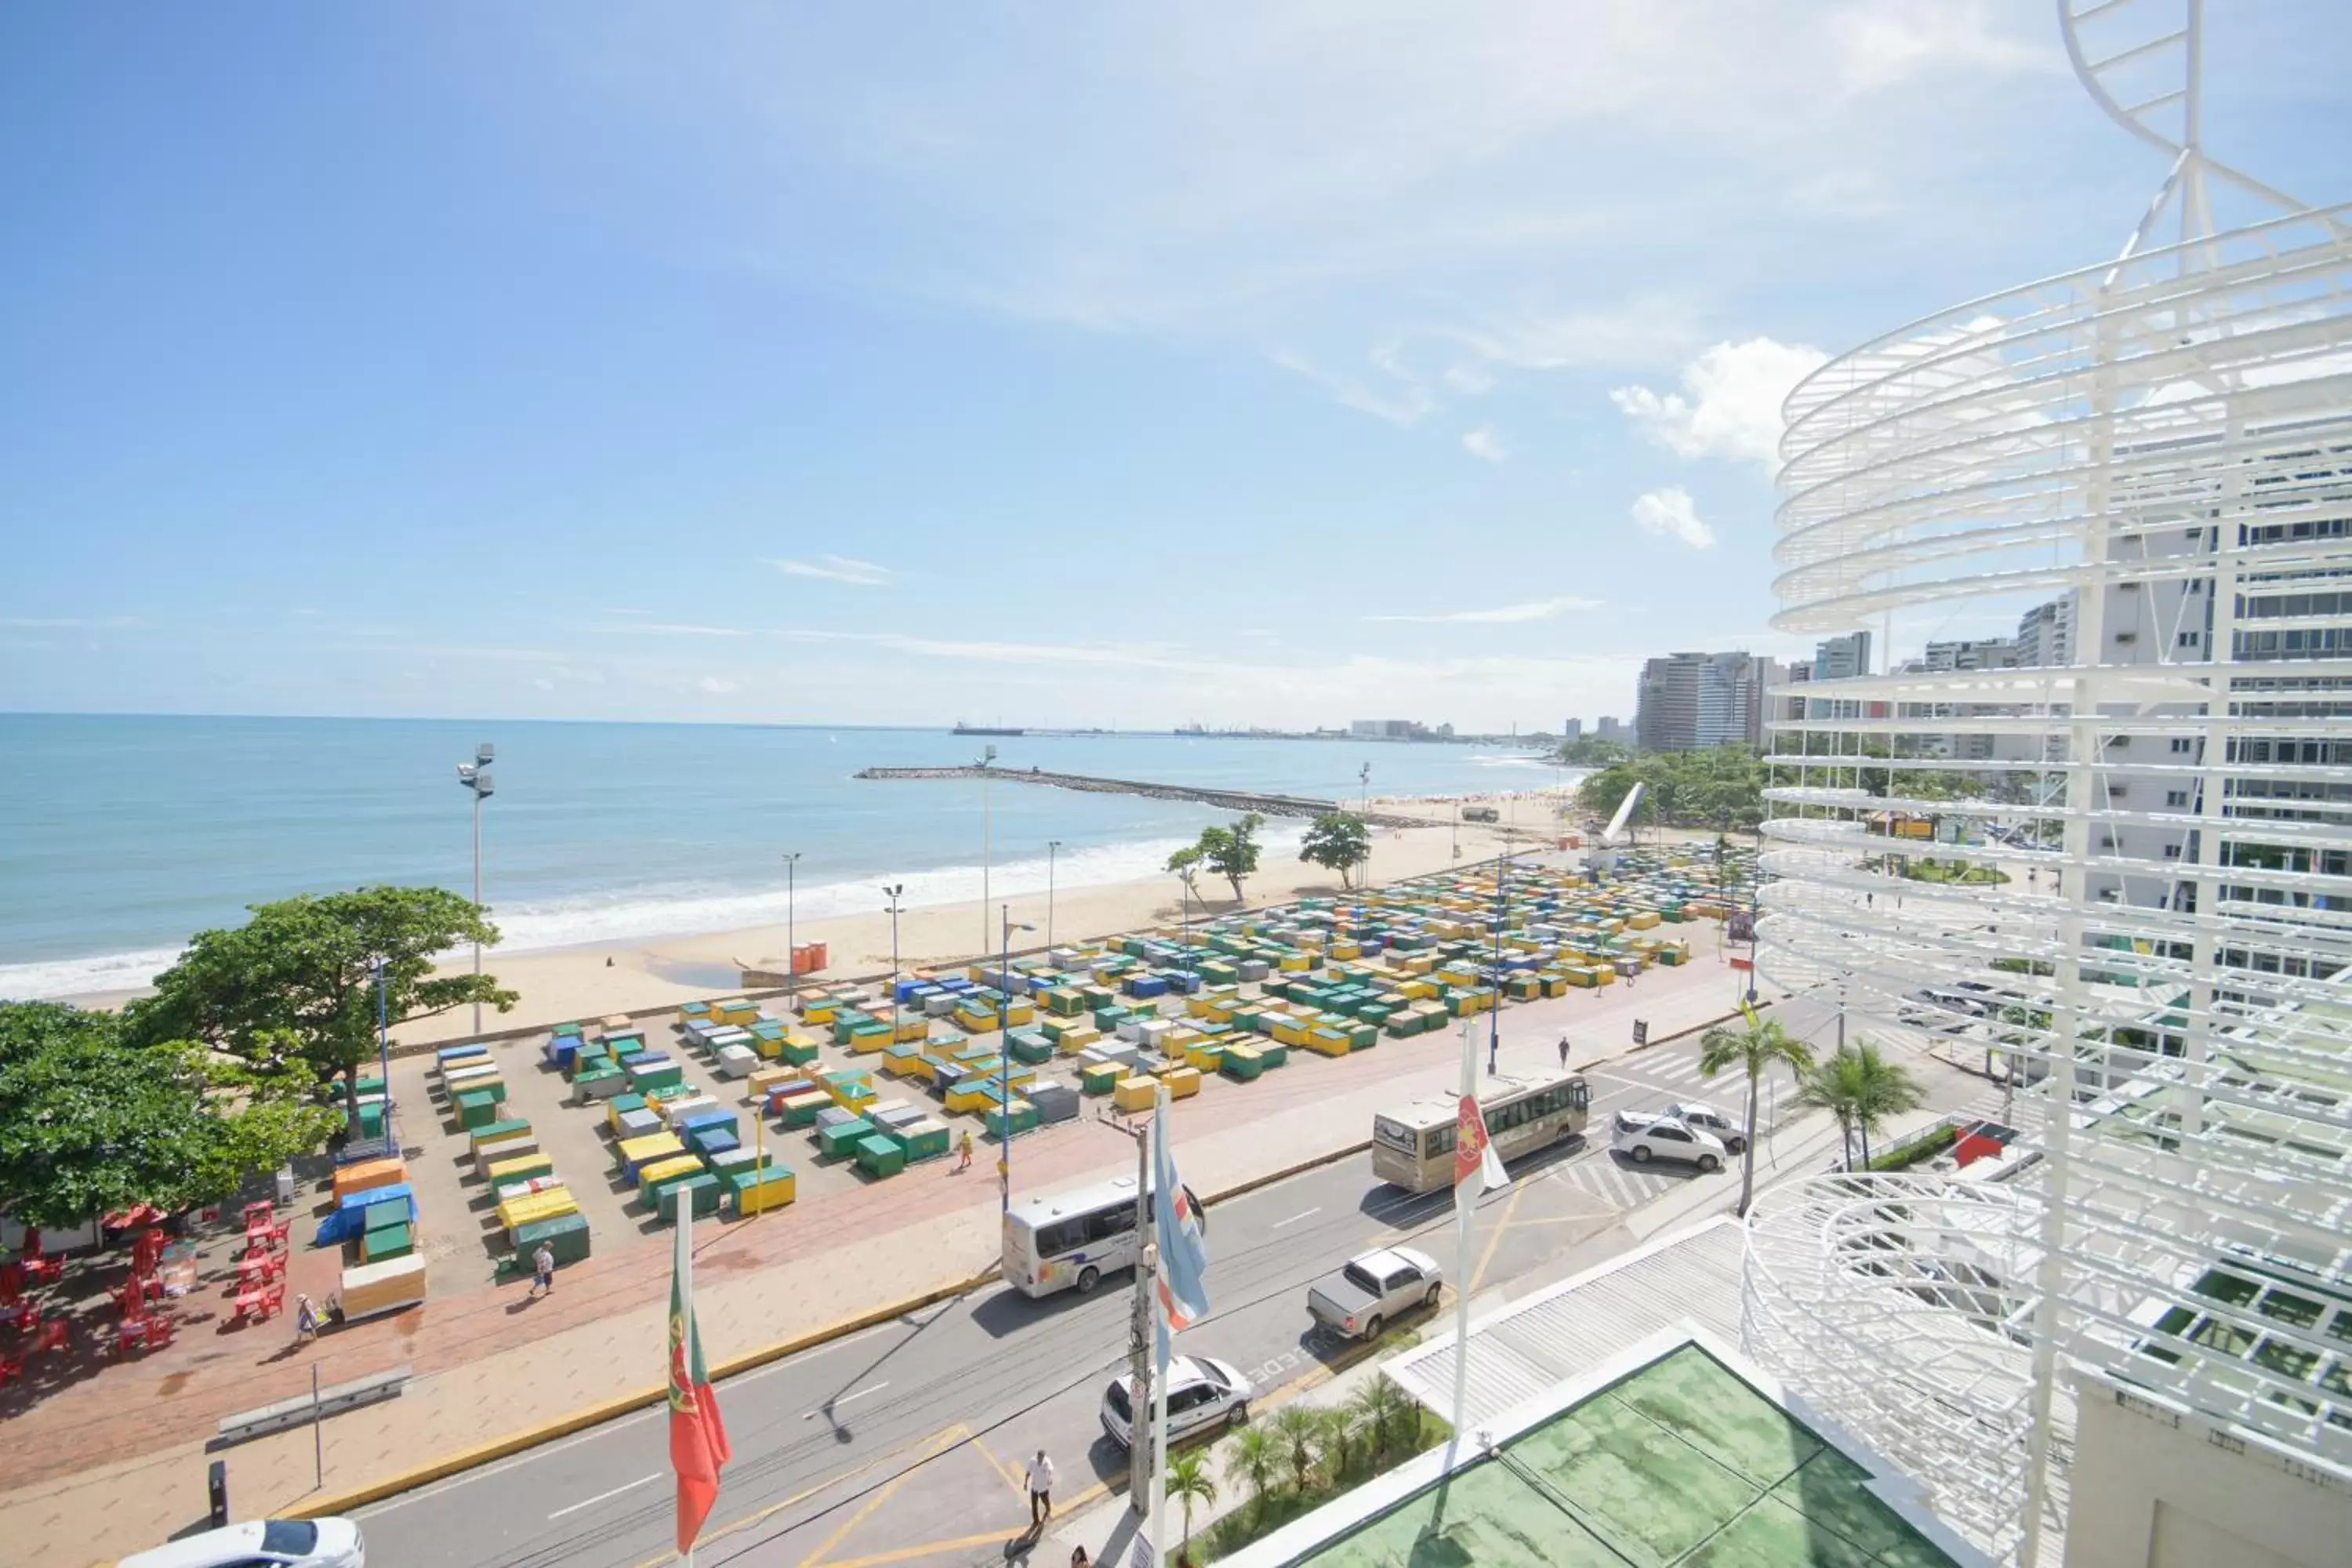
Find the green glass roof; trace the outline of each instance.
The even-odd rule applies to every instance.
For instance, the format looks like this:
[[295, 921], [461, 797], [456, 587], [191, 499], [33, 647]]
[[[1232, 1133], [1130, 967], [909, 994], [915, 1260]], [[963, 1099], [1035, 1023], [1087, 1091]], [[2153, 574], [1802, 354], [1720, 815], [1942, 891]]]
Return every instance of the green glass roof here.
[[1869, 1474], [1696, 1345], [1685, 1345], [1572, 1407], [1303, 1559], [1317, 1568], [1930, 1568], [1952, 1562], [1865, 1488]]

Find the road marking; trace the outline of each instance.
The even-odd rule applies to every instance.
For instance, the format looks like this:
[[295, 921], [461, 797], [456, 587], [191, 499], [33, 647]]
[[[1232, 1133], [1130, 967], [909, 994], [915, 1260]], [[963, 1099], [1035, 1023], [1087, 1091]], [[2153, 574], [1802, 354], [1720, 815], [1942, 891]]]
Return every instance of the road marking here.
[[991, 1467], [1015, 1494], [1026, 1504], [1025, 1472], [1017, 1471], [999, 1458], [976, 1434], [972, 1439], [973, 1446]]
[[1514, 1184], [1514, 1190], [1469, 1282], [1456, 1286], [1465, 1293], [1475, 1297], [1478, 1287], [1493, 1259], [1505, 1232], [1509, 1228], [1517, 1205], [1528, 1189], [1528, 1184], [1522, 1182]]
[[[840, 1560], [824, 1564], [823, 1568], [880, 1568], [926, 1556], [980, 1546], [1003, 1543], [1007, 1538], [1007, 1531], [1001, 1530], [980, 1534], [930, 1542], [853, 1559]], [[1016, 1528], [1012, 1533], [1018, 1535], [1021, 1531]]]
[[548, 1521], [551, 1521], [661, 1479], [666, 1472], [656, 1472], [611, 1489], [592, 1498], [560, 1510], [548, 1515]]
[[971, 1435], [970, 1428], [960, 1423], [942, 1429], [925, 1448], [918, 1461], [876, 1490], [870, 1498], [801, 1563], [798, 1568], [815, 1568], [835, 1547], [884, 1504], [927, 1463]]
[[1309, 1217], [1321, 1211], [1319, 1205], [1273, 1225], [1268, 1228], [1277, 1230]]
[[[705, 1531], [698, 1540], [703, 1546], [761, 1523], [775, 1514], [814, 1498], [887, 1463], [929, 1438], [926, 1437], [896, 1445], [863, 1463], [823, 1479], [816, 1484], [718, 1528]], [[668, 1568], [678, 1561], [674, 1552], [667, 1551], [638, 1564], [635, 1568]]]
[[814, 1419], [819, 1414], [828, 1414], [854, 1401], [889, 1386], [888, 1381], [881, 1382], [833, 1400], [816, 1409], [804, 1414], [803, 1420]]

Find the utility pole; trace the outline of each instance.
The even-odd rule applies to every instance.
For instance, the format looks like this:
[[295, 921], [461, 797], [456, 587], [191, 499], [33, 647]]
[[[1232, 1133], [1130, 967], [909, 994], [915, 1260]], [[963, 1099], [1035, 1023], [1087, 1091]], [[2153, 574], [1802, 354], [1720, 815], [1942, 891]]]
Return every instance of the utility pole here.
[[1147, 1518], [1151, 1505], [1152, 1444], [1150, 1416], [1155, 1353], [1152, 1298], [1157, 1260], [1150, 1192], [1150, 1128], [1137, 1129], [1101, 1116], [1100, 1123], [1130, 1138], [1137, 1150], [1135, 1223], [1139, 1244], [1130, 1315], [1130, 1372], [1134, 1394], [1129, 1421], [1129, 1503], [1139, 1519]]

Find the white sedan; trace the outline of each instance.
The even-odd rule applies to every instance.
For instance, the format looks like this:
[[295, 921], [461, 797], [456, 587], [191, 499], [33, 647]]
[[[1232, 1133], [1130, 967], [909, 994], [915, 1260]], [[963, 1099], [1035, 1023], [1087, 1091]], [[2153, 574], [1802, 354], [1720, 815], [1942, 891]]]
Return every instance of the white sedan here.
[[1665, 1161], [1692, 1164], [1702, 1173], [1716, 1171], [1725, 1164], [1729, 1153], [1721, 1139], [1674, 1118], [1661, 1118], [1644, 1126], [1617, 1126], [1612, 1140], [1612, 1147], [1637, 1163]]
[[360, 1528], [349, 1519], [325, 1518], [312, 1521], [287, 1520], [253, 1521], [196, 1534], [120, 1559], [117, 1568], [364, 1568], [364, 1551]]

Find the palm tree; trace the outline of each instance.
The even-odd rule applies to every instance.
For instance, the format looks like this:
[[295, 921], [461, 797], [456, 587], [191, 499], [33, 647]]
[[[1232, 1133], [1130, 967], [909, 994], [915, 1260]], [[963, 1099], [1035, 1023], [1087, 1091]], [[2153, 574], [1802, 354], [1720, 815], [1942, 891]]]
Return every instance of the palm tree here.
[[1396, 1414], [1397, 1390], [1385, 1377], [1376, 1376], [1357, 1391], [1348, 1403], [1360, 1430], [1367, 1435], [1370, 1447], [1370, 1455], [1376, 1466], [1385, 1460], [1390, 1446], [1390, 1428]]
[[1727, 1068], [1738, 1066], [1748, 1079], [1742, 1184], [1738, 1212], [1744, 1215], [1752, 1200], [1758, 1089], [1761, 1078], [1774, 1064], [1784, 1063], [1801, 1075], [1811, 1066], [1811, 1047], [1788, 1034], [1777, 1020], [1759, 1020], [1752, 1007], [1743, 1006], [1744, 1027], [1720, 1026], [1707, 1030], [1700, 1042], [1700, 1068], [1703, 1076], [1712, 1077]]
[[1358, 1411], [1349, 1403], [1322, 1408], [1318, 1414], [1326, 1446], [1326, 1461], [1329, 1480], [1335, 1486], [1341, 1485], [1348, 1471], [1350, 1447], [1360, 1429]]
[[1862, 1077], [1862, 1058], [1850, 1047], [1843, 1047], [1801, 1076], [1797, 1099], [1801, 1105], [1829, 1110], [1840, 1125], [1844, 1164], [1849, 1173], [1853, 1167], [1853, 1138], [1857, 1118], [1867, 1091]]
[[1871, 1133], [1887, 1119], [1916, 1109], [1925, 1100], [1925, 1089], [1912, 1071], [1902, 1064], [1886, 1058], [1876, 1045], [1864, 1038], [1853, 1047], [1859, 1060], [1855, 1072], [1862, 1091], [1855, 1113], [1855, 1125], [1860, 1136], [1864, 1166], [1869, 1167]]
[[1312, 1487], [1317, 1449], [1323, 1436], [1319, 1421], [1312, 1411], [1294, 1404], [1283, 1406], [1275, 1415], [1271, 1426], [1276, 1438], [1283, 1451], [1283, 1462], [1294, 1489], [1303, 1493]]
[[1234, 1440], [1230, 1469], [1246, 1481], [1250, 1490], [1249, 1507], [1254, 1516], [1262, 1510], [1266, 1496], [1279, 1478], [1283, 1463], [1280, 1447], [1273, 1434], [1259, 1426], [1246, 1426]]
[[1184, 1523], [1181, 1555], [1188, 1560], [1191, 1536], [1191, 1517], [1194, 1504], [1213, 1505], [1218, 1497], [1217, 1485], [1208, 1470], [1202, 1452], [1195, 1447], [1169, 1458], [1166, 1468], [1166, 1489], [1168, 1497], [1181, 1500]]

